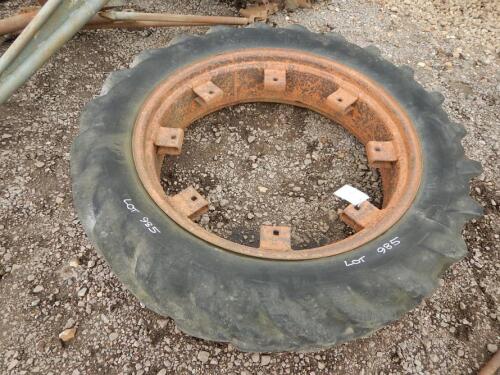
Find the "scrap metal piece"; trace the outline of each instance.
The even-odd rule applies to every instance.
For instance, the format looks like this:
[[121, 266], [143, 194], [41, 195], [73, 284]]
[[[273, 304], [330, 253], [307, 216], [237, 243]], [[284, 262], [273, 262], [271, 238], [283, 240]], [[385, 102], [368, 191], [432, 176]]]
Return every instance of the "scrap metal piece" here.
[[350, 205], [345, 209], [341, 212], [340, 217], [344, 222], [357, 232], [370, 226], [374, 224], [379, 218], [381, 214], [381, 210], [374, 206], [368, 201], [365, 201], [358, 206]]
[[[312, 8], [312, 4], [313, 0], [253, 0], [252, 2], [257, 4], [257, 6], [264, 6], [268, 7], [275, 6], [279, 9], [283, 9], [292, 10], [299, 8]], [[251, 7], [247, 7], [247, 9], [249, 8]]]
[[383, 168], [388, 166], [387, 163], [397, 162], [398, 158], [396, 150], [393, 141], [369, 141], [366, 145], [366, 151], [367, 157], [369, 164], [372, 168]]
[[196, 100], [200, 105], [209, 104], [218, 100], [223, 97], [224, 93], [222, 90], [211, 81], [207, 82], [192, 88], [193, 90], [198, 97]]
[[160, 155], [180, 155], [184, 138], [184, 129], [180, 128], [160, 127], [156, 133], [154, 144], [159, 147], [157, 153]]
[[274, 3], [269, 3], [245, 8], [239, 10], [240, 15], [247, 18], [251, 20], [251, 22], [255, 22], [256, 20], [261, 21], [266, 21], [270, 15], [276, 13], [279, 9], [278, 4]]
[[260, 228], [260, 243], [259, 247], [262, 249], [268, 250], [291, 251], [291, 228], [288, 226], [280, 226], [262, 225]]
[[327, 97], [326, 102], [327, 100], [327, 105], [337, 112], [339, 112], [343, 114], [347, 114], [352, 109], [352, 105], [358, 100], [358, 95], [351, 92], [341, 87], [333, 93]]
[[264, 87], [266, 90], [282, 92], [286, 90], [286, 70], [270, 69], [264, 69]]
[[312, 4], [311, 0], [285, 0], [285, 8], [287, 9], [306, 8], [312, 8]]
[[179, 193], [173, 196], [167, 198], [167, 201], [179, 212], [193, 220], [197, 219], [203, 214], [208, 211], [208, 201], [192, 187], [190, 186]]

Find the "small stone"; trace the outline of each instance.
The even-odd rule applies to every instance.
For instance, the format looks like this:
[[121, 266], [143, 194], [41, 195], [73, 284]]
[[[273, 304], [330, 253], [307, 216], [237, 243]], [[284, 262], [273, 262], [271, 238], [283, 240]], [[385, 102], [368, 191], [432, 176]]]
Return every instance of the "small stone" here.
[[257, 353], [253, 353], [251, 357], [251, 358], [254, 363], [258, 363], [260, 360], [260, 355]]
[[463, 357], [465, 354], [464, 350], [460, 349], [457, 351], [457, 353], [459, 357]]
[[158, 327], [162, 328], [161, 329], [165, 328], [168, 324], [168, 320], [164, 319], [159, 319], [157, 323], [158, 323]]
[[68, 320], [63, 328], [66, 329], [68, 329], [74, 327], [75, 323], [76, 323], [74, 319], [71, 318], [69, 319]]
[[73, 327], [73, 328], [66, 329], [61, 332], [58, 337], [60, 337], [58, 338], [64, 342], [67, 342], [73, 340], [76, 334], [77, 329]]
[[458, 47], [460, 48], [456, 48], [452, 53], [453, 57], [455, 58], [459, 58], [463, 53], [463, 52], [462, 48]]
[[496, 353], [498, 350], [498, 346], [495, 344], [491, 344], [491, 343], [487, 345], [487, 350], [491, 353]]
[[44, 290], [43, 286], [39, 285], [38, 285], [33, 289], [33, 293], [37, 294], [38, 293], [42, 292]]
[[250, 212], [250, 213], [247, 214], [247, 218], [250, 220], [251, 220], [256, 216], [254, 214]]
[[79, 259], [76, 257], [74, 258], [73, 258], [69, 261], [69, 265], [74, 268], [75, 268], [79, 267], [80, 263]]
[[159, 375], [165, 375], [167, 374], [167, 370], [166, 369], [162, 369], [156, 374]]
[[206, 351], [199, 351], [197, 357], [197, 358], [200, 362], [205, 363], [209, 361], [210, 354]]
[[87, 293], [88, 289], [85, 287], [84, 287], [80, 289], [77, 294], [79, 298], [83, 298]]
[[248, 143], [250, 144], [254, 142], [256, 138], [255, 136], [251, 135], [247, 138]]
[[101, 321], [105, 324], [109, 324], [109, 320], [105, 314], [101, 314], [100, 317]]
[[434, 353], [430, 355], [430, 358], [432, 362], [437, 363], [439, 361], [439, 357], [435, 354]]
[[56, 197], [55, 202], [58, 204], [60, 204], [65, 200], [61, 197]]
[[269, 189], [263, 186], [258, 186], [258, 190], [262, 193], [266, 193], [268, 190]]
[[112, 332], [108, 337], [111, 342], [115, 341], [118, 337], [118, 333], [114, 332]]
[[421, 67], [425, 67], [427, 65], [423, 62], [419, 62], [418, 61], [417, 66]]
[[39, 168], [43, 168], [45, 165], [45, 163], [40, 161], [36, 161], [35, 164], [36, 167]]
[[487, 65], [491, 64], [491, 60], [485, 57], [481, 57], [479, 60], [485, 65]]
[[268, 355], [262, 355], [261, 358], [261, 364], [262, 366], [266, 366], [270, 364], [271, 360], [271, 357]]
[[11, 361], [7, 367], [7, 371], [10, 371], [16, 367], [19, 363], [20, 362], [16, 359], [15, 359]]
[[343, 334], [346, 335], [352, 335], [354, 333], [354, 329], [350, 326], [348, 327], [347, 327]]
[[6, 134], [8, 133], [2, 135], [2, 139], [7, 139], [12, 137], [12, 135], [10, 134]]
[[325, 368], [325, 364], [322, 362], [318, 362], [318, 369], [323, 370]]

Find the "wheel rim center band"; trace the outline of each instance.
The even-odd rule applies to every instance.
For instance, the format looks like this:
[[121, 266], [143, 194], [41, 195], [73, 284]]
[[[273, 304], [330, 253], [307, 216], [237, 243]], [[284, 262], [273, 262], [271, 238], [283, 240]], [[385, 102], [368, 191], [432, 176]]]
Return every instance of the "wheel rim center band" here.
[[[357, 248], [378, 237], [394, 225], [410, 207], [418, 191], [422, 172], [421, 150], [416, 133], [409, 118], [399, 104], [380, 86], [366, 76], [344, 65], [320, 56], [294, 50], [258, 48], [224, 53], [188, 66], [176, 72], [158, 85], [145, 101], [136, 120], [132, 142], [132, 148], [135, 165], [142, 184], [156, 204], [176, 223], [198, 237], [223, 249], [254, 257], [285, 260], [305, 260], [337, 255]], [[226, 107], [248, 102], [273, 102], [303, 107], [317, 112], [341, 125], [358, 139], [365, 147], [369, 165], [381, 174], [384, 200], [381, 210], [365, 201], [358, 208], [350, 205], [342, 212], [341, 219], [355, 230], [355, 234], [342, 240], [319, 247], [296, 251], [290, 248], [290, 226], [261, 226], [260, 247], [256, 248], [235, 243], [210, 232], [192, 221], [207, 209], [208, 203], [192, 186], [173, 196], [166, 195], [160, 183], [161, 168], [165, 155], [178, 155], [181, 151], [184, 129], [200, 118]]]

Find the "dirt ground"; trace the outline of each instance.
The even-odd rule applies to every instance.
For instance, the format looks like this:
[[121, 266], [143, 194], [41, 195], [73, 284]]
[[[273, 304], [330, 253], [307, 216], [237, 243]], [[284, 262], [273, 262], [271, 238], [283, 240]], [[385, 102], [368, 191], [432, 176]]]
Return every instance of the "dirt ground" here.
[[[317, 32], [340, 32], [349, 40], [362, 46], [377, 45], [384, 57], [399, 65], [406, 64], [415, 69], [415, 78], [428, 89], [440, 91], [446, 96], [444, 107], [453, 120], [464, 124], [468, 132], [463, 141], [467, 156], [481, 162], [484, 172], [472, 182], [471, 195], [484, 207], [485, 216], [468, 223], [463, 233], [470, 253], [446, 272], [437, 291], [417, 308], [368, 337], [314, 353], [241, 353], [228, 344], [207, 342], [180, 333], [173, 321], [145, 309], [121, 284], [89, 243], [73, 209], [69, 173], [69, 151], [77, 131], [82, 106], [98, 94], [108, 73], [125, 68], [144, 49], [163, 47], [174, 37], [186, 32], [203, 34], [204, 28], [150, 30], [138, 31], [112, 30], [80, 32], [0, 110], [0, 374], [239, 374], [474, 374], [494, 354], [500, 342], [499, 161], [500, 66], [499, 2], [484, 0], [426, 0], [404, 1], [333, 0], [316, 2], [313, 8], [274, 15], [269, 22], [277, 26], [298, 22]], [[250, 104], [225, 110], [197, 122], [186, 135], [185, 154], [173, 162], [173, 168], [164, 171], [166, 191], [176, 192], [187, 184], [193, 184], [210, 199], [212, 210], [199, 221], [201, 225], [223, 236], [255, 246], [258, 224], [290, 222], [297, 228], [292, 241], [298, 249], [345, 237], [350, 231], [341, 225], [330, 225], [343, 203], [332, 197], [333, 190], [347, 182], [367, 192], [376, 203], [380, 198], [379, 178], [368, 169], [362, 146], [342, 130], [316, 114], [282, 105]], [[140, 8], [152, 11], [222, 15], [234, 15], [236, 11], [230, 2], [211, 0], [140, 1]], [[12, 14], [18, 6], [35, 3], [28, 1], [1, 1], [0, 17]], [[75, 340], [63, 345], [58, 336], [65, 328], [77, 328]], [[270, 165], [283, 169], [281, 174], [265, 167]], [[288, 125], [277, 130], [276, 124]]]

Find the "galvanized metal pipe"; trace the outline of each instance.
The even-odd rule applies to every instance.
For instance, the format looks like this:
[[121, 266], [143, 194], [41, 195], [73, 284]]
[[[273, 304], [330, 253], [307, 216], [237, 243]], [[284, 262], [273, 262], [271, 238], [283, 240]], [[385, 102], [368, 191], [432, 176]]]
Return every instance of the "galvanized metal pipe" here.
[[[109, 0], [66, 0], [61, 2], [55, 11], [47, 18], [40, 15], [44, 8], [48, 6], [48, 1], [33, 20], [33, 22], [37, 21], [38, 32], [34, 33], [35, 37], [27, 42], [23, 41], [25, 47], [21, 52], [17, 51], [17, 56], [8, 65], [0, 75], [0, 104], [5, 102], [15, 90], [19, 87], [38, 69], [68, 40], [86, 24]], [[10, 47], [4, 55], [10, 53]], [[42, 24], [41, 20], [45, 20]], [[39, 21], [36, 20], [40, 17]]]
[[16, 39], [11, 46], [0, 58], [0, 76], [12, 62], [40, 29], [59, 6], [63, 0], [48, 0], [46, 4], [41, 8], [37, 15], [26, 27]]

